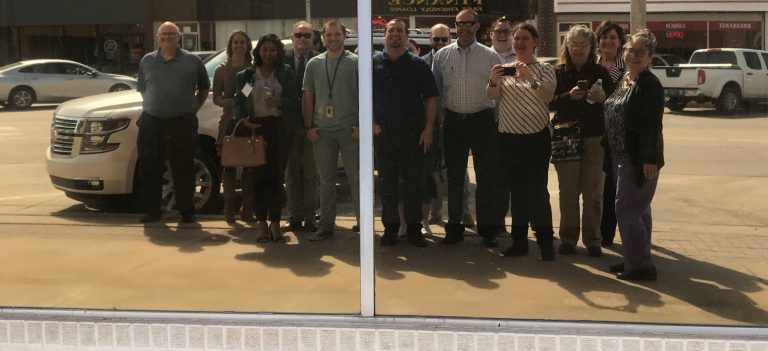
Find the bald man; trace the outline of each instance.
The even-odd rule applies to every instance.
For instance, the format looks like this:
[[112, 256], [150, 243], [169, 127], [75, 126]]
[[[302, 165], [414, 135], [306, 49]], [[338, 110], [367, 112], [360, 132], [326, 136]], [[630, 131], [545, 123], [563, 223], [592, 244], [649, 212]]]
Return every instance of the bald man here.
[[158, 27], [157, 34], [158, 50], [145, 55], [139, 63], [138, 80], [138, 90], [143, 98], [143, 111], [138, 123], [138, 165], [141, 176], [144, 215], [139, 221], [143, 223], [153, 222], [161, 219], [163, 175], [165, 162], [169, 161], [177, 207], [181, 215], [181, 222], [186, 223], [196, 222], [194, 202], [195, 182], [194, 155], [197, 148], [197, 136], [198, 122], [196, 114], [207, 98], [210, 84], [206, 70], [199, 57], [179, 48], [180, 30], [174, 23], [166, 22]]

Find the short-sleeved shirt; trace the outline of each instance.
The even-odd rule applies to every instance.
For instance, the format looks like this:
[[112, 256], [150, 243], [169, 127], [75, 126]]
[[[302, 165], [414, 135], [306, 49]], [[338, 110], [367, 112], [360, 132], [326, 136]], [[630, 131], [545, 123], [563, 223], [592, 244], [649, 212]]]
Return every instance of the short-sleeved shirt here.
[[144, 56], [139, 64], [138, 79], [138, 91], [142, 94], [144, 111], [157, 118], [170, 118], [195, 113], [197, 108], [196, 94], [197, 90], [209, 90], [210, 82], [204, 66], [198, 56], [179, 48], [171, 59], [166, 61], [158, 51], [151, 52]]
[[441, 97], [441, 106], [458, 113], [475, 113], [488, 108], [495, 108], [495, 101], [487, 98], [485, 89], [490, 76], [490, 70], [494, 65], [503, 63], [501, 57], [490, 48], [476, 42], [466, 48], [462, 48], [455, 42], [442, 48], [435, 54], [432, 67], [433, 72]]
[[[357, 68], [358, 56], [346, 50], [339, 58], [328, 59], [327, 52], [313, 57], [307, 64], [303, 84], [303, 90], [314, 94], [314, 121], [320, 130], [340, 130], [358, 124], [358, 73]], [[325, 111], [328, 106], [332, 107], [333, 113], [332, 117], [326, 117]], [[330, 90], [332, 80], [334, 89]], [[332, 97], [328, 95], [332, 92]], [[334, 80], [334, 71], [336, 75]]]
[[430, 67], [424, 60], [410, 53], [406, 52], [394, 61], [385, 53], [376, 54], [373, 58], [373, 105], [374, 119], [380, 125], [417, 123], [424, 127], [425, 119], [424, 98], [435, 97], [439, 95]]

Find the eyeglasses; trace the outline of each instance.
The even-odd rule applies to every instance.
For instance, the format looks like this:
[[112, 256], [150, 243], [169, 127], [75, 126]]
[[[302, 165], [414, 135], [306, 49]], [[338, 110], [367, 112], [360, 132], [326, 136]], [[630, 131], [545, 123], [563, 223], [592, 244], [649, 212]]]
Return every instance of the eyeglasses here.
[[456, 27], [463, 27], [472, 26], [476, 24], [478, 22], [474, 21], [456, 21], [455, 23]]
[[308, 39], [309, 39], [312, 37], [312, 33], [303, 33], [297, 32], [292, 35], [297, 39], [301, 39], [302, 37]]
[[449, 37], [432, 37], [432, 41], [437, 42], [445, 42], [447, 43], [450, 39]]
[[492, 32], [498, 35], [509, 35], [512, 33], [511, 30], [505, 29], [496, 29], [498, 30], [493, 30]]
[[644, 56], [648, 54], [648, 51], [644, 49], [636, 49], [631, 47], [627, 47], [626, 49], [625, 47], [626, 52], [630, 53], [636, 56]]

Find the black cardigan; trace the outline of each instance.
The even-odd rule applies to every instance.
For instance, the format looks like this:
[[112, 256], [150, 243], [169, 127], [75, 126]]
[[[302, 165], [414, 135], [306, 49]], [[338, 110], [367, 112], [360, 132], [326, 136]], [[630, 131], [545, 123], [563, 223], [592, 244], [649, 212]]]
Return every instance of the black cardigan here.
[[663, 147], [662, 120], [664, 109], [664, 90], [658, 78], [648, 70], [644, 70], [639, 75], [635, 83], [630, 88], [627, 110], [627, 125], [625, 150], [630, 156], [634, 169], [642, 174], [644, 164], [656, 164], [660, 170], [664, 164]]

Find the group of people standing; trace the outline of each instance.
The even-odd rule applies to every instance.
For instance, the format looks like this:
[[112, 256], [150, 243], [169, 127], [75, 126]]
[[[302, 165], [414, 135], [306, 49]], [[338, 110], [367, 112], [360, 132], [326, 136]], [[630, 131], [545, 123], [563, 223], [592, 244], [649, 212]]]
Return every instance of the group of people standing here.
[[[534, 53], [539, 39], [535, 26], [499, 18], [491, 27], [492, 48], [475, 41], [480, 24], [477, 13], [464, 9], [455, 16], [456, 42], [445, 24], [431, 28], [432, 51], [421, 58], [409, 50], [407, 24], [397, 18], [386, 23], [384, 51], [373, 56], [373, 127], [384, 232], [380, 241], [384, 246], [395, 245], [401, 232], [413, 246], [426, 247], [430, 220], [441, 217], [432, 203], [442, 203], [433, 174], [444, 161], [447, 177], [448, 217], [441, 245], [451, 245], [464, 241], [468, 184], [467, 161], [471, 151], [476, 177], [476, 229], [486, 247], [498, 246], [496, 236], [506, 230], [505, 217], [511, 211], [513, 245], [502, 252], [505, 257], [528, 254], [528, 228], [533, 229], [542, 261], [555, 260], [554, 230], [547, 186], [554, 123], [580, 122], [580, 159], [555, 164], [560, 186], [560, 254], [575, 254], [579, 233], [590, 256], [602, 256], [601, 246], [611, 246], [617, 222], [623, 242], [624, 262], [609, 268], [621, 279], [656, 280], [656, 271], [650, 258], [651, 220], [650, 205], [664, 160], [662, 135], [663, 89], [648, 67], [656, 46], [654, 35], [643, 29], [626, 39], [621, 27], [607, 21], [594, 34], [588, 27], [574, 26], [567, 34], [559, 66], [540, 62]], [[313, 232], [309, 240], [331, 239], [335, 229], [337, 160], [340, 154], [351, 186], [354, 212], [359, 219], [358, 169], [359, 153], [357, 56], [343, 48], [347, 30], [341, 22], [333, 20], [323, 25], [322, 38], [327, 50], [321, 54], [312, 49], [313, 30], [308, 22], [295, 23], [291, 37], [293, 48], [287, 51], [274, 33], [261, 37], [254, 49], [247, 34], [238, 30], [229, 37], [226, 61], [214, 72], [213, 101], [222, 108], [219, 141], [227, 134], [263, 136], [267, 145], [267, 165], [242, 170], [242, 206], [234, 208], [236, 168], [223, 168], [225, 220], [232, 224], [238, 219], [256, 224], [257, 241], [284, 242], [282, 230]], [[178, 27], [166, 22], [158, 29], [159, 50], [144, 57], [140, 65], [139, 90], [144, 97], [144, 113], [139, 123], [139, 161], [147, 193], [144, 223], [160, 219], [159, 192], [155, 187], [166, 154], [171, 161], [182, 222], [195, 222], [192, 200], [187, 171], [196, 143], [196, 113], [209, 89], [202, 63], [178, 47]], [[290, 217], [286, 228], [280, 226], [286, 184]], [[600, 79], [603, 89], [584, 88], [583, 80], [591, 87]], [[171, 65], [186, 69], [183, 77], [180, 69], [163, 69]], [[320, 221], [314, 221], [319, 198]]]

